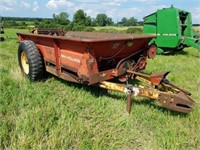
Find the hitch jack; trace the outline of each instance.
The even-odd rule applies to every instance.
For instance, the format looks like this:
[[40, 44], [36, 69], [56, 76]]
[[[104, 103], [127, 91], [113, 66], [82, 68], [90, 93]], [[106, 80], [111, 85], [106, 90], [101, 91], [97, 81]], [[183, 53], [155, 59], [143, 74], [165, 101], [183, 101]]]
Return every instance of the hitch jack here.
[[138, 80], [145, 84], [145, 86], [135, 86], [130, 84], [124, 85], [126, 84], [111, 83], [113, 82], [104, 81], [100, 83], [100, 87], [106, 89], [122, 92], [126, 93], [127, 97], [127, 104], [126, 109], [129, 114], [130, 114], [131, 110], [131, 97], [134, 96], [138, 96], [145, 97], [156, 100], [164, 107], [178, 112], [187, 113], [191, 112], [195, 103], [189, 96], [192, 94], [189, 92], [180, 88], [176, 85], [171, 83], [166, 79], [165, 78], [169, 73], [170, 72], [162, 73], [158, 73], [150, 75], [148, 75], [128, 70], [127, 73], [128, 73], [130, 78]]

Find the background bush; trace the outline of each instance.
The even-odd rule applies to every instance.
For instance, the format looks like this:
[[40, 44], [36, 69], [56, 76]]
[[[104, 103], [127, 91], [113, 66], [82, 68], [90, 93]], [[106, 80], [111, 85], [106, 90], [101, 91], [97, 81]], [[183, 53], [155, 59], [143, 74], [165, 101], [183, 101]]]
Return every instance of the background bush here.
[[128, 28], [126, 31], [126, 33], [140, 34], [144, 33], [143, 32], [142, 28], [136, 28], [130, 27], [132, 28]]
[[94, 32], [95, 30], [95, 29], [91, 27], [87, 27], [82, 31], [90, 32]]
[[124, 33], [124, 31], [123, 30], [119, 30], [112, 28], [103, 28], [96, 31], [98, 31], [98, 32], [111, 33]]

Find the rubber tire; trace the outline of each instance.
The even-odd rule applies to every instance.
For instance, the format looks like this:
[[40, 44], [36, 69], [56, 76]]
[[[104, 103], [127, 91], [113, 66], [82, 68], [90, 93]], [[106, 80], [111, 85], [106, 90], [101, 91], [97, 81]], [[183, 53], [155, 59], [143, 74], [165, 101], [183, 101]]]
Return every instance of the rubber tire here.
[[[45, 72], [45, 68], [43, 59], [42, 55], [33, 41], [27, 40], [23, 40], [25, 41], [20, 42], [18, 49], [18, 59], [19, 65], [23, 73], [29, 80], [34, 81], [42, 80], [44, 77]], [[21, 57], [22, 52], [26, 52], [25, 53], [28, 59], [29, 69], [29, 70], [28, 74], [25, 73], [22, 66]]]

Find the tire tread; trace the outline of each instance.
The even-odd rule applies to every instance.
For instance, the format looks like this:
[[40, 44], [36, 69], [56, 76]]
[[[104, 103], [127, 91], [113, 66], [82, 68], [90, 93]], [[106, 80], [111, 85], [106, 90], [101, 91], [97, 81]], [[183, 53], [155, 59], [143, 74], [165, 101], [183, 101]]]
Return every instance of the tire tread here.
[[25, 40], [21, 42], [18, 49], [18, 56], [19, 64], [23, 72], [23, 70], [21, 64], [20, 65], [21, 59], [21, 54], [23, 50], [26, 54], [28, 58], [29, 64], [29, 74], [27, 75], [30, 80], [33, 81], [41, 80], [44, 77], [45, 69], [42, 55], [33, 41], [29, 40]]

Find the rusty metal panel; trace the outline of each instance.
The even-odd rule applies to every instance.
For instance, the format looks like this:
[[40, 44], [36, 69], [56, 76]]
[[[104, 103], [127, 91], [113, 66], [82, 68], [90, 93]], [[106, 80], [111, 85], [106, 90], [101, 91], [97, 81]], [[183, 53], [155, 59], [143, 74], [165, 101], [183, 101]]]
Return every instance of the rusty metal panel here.
[[[120, 64], [127, 60], [135, 63], [135, 65], [141, 66], [140, 59], [147, 57], [148, 43], [154, 36], [148, 35], [121, 34], [105, 33], [78, 32], [68, 31], [65, 35], [61, 36], [46, 35], [40, 34], [27, 34], [17, 33], [20, 38], [19, 41], [24, 39], [33, 41], [41, 52], [47, 65], [54, 65], [57, 71], [57, 76], [61, 76], [60, 75], [63, 69], [67, 72], [71, 72], [73, 76], [77, 76], [81, 81], [85, 83], [92, 84], [117, 77], [111, 70], [115, 69], [115, 73], [120, 72], [125, 74], [124, 68], [116, 68], [116, 66], [120, 66]], [[145, 69], [146, 62], [146, 58], [143, 64], [145, 67], [135, 67], [137, 71]], [[118, 74], [119, 77], [122, 74]]]
[[112, 33], [107, 33], [89, 32], [79, 32], [69, 31], [63, 36], [55, 36], [49, 35], [37, 34], [33, 34], [17, 33], [17, 35], [20, 35], [28, 37], [40, 37], [53, 39], [66, 40], [81, 42], [104, 42], [120, 40], [119, 41], [127, 40], [144, 39], [146, 38], [149, 39], [156, 37], [157, 36], [151, 35], [138, 34], [134, 34]]

